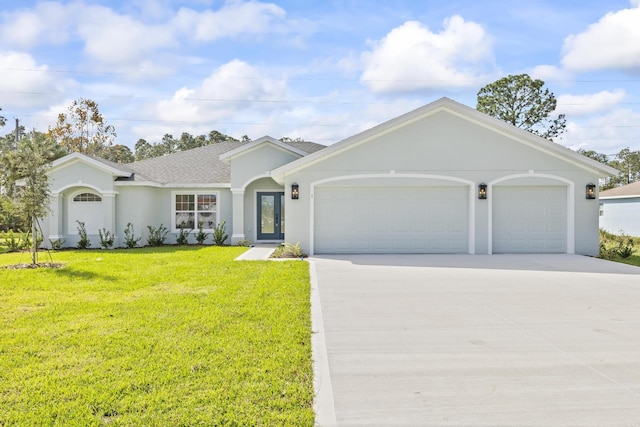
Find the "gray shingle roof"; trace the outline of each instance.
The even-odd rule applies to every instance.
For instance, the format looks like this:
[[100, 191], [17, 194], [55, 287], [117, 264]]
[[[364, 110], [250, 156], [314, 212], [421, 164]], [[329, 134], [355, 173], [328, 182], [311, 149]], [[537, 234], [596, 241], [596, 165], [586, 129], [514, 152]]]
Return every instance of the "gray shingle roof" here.
[[[130, 171], [134, 173], [133, 181], [150, 181], [164, 184], [168, 183], [191, 184], [230, 183], [230, 166], [219, 159], [220, 155], [226, 152], [238, 148], [246, 143], [240, 142], [227, 141], [206, 146], [179, 152], [160, 157], [134, 162], [127, 165], [106, 163], [120, 169]], [[322, 149], [326, 146], [310, 142], [287, 142], [284, 143], [307, 153], [311, 153]]]
[[640, 181], [631, 183], [624, 186], [613, 188], [599, 193], [599, 197], [625, 197], [636, 196], [640, 197]]

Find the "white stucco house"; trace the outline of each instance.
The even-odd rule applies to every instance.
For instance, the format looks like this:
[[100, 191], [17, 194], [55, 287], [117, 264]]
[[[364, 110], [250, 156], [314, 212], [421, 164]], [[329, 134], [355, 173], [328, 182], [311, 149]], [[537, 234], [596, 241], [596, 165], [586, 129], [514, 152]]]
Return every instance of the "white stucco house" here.
[[624, 233], [633, 236], [640, 236], [640, 181], [623, 186], [603, 191], [600, 195], [600, 227], [609, 232], [616, 234]]
[[284, 143], [267, 136], [247, 143], [226, 142], [125, 165], [116, 164], [75, 153], [53, 162], [50, 174], [52, 184], [51, 215], [43, 221], [45, 240], [66, 239], [66, 246], [75, 246], [77, 239], [76, 220], [84, 221], [95, 246], [99, 246], [98, 230], [104, 228], [117, 234], [118, 243], [123, 244], [123, 231], [129, 221], [146, 242], [147, 226], [164, 224], [171, 231], [166, 242], [174, 243], [180, 222], [194, 227], [201, 222], [206, 230], [225, 219], [232, 244], [245, 239], [254, 242], [298, 242], [308, 254], [337, 253], [452, 253], [475, 254], [512, 253], [574, 253], [592, 255], [598, 254], [599, 197], [593, 183], [618, 172], [614, 169], [444, 97], [441, 99], [327, 147], [307, 142]]

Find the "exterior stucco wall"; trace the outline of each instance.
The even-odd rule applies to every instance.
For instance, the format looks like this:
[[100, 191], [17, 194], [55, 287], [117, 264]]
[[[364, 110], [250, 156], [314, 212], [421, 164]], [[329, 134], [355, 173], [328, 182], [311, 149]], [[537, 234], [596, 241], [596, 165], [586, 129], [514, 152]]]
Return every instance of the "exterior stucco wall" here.
[[600, 223], [600, 227], [614, 234], [620, 234], [620, 232], [633, 236], [640, 236], [640, 197], [633, 197], [631, 198], [605, 199], [599, 201], [602, 205], [602, 211], [603, 215], [599, 217]]
[[[142, 236], [141, 245], [146, 245], [149, 236], [148, 225], [157, 228], [161, 225], [167, 228], [168, 232], [165, 243], [170, 244], [175, 244], [179, 233], [173, 228], [174, 202], [174, 194], [179, 193], [183, 194], [200, 193], [217, 194], [217, 217], [218, 223], [225, 219], [227, 233], [229, 234], [232, 227], [232, 217], [231, 194], [228, 188], [161, 188], [130, 186], [120, 186], [117, 201], [117, 219], [118, 241], [120, 245], [124, 245], [124, 230], [130, 221], [133, 225], [136, 236]], [[195, 234], [199, 230], [195, 229], [189, 236], [189, 243], [196, 243]], [[212, 243], [211, 231], [205, 243], [208, 244]]]
[[140, 247], [146, 244], [149, 236], [147, 226], [159, 227], [162, 224], [169, 229], [170, 211], [167, 213], [167, 206], [169, 203], [162, 199], [166, 198], [166, 190], [158, 188], [146, 187], [119, 186], [116, 202], [116, 226], [117, 238], [116, 242], [118, 246], [125, 246], [125, 240], [124, 231], [128, 223], [132, 224], [135, 237], [142, 237], [139, 243]]
[[[585, 199], [585, 184], [597, 181], [597, 176], [567, 161], [523, 144], [507, 136], [446, 112], [440, 112], [399, 128], [312, 164], [285, 177], [285, 189], [295, 182], [300, 186], [300, 200], [286, 199], [287, 219], [287, 241], [298, 242], [308, 252], [311, 248], [312, 195], [316, 185], [328, 185], [325, 180], [343, 176], [345, 181], [331, 183], [337, 185], [357, 182], [349, 176], [371, 179], [370, 185], [421, 185], [447, 184], [466, 185], [475, 193], [479, 183], [504, 185], [506, 177], [513, 177], [508, 185], [572, 185], [574, 214], [568, 223], [572, 223], [576, 254], [596, 255], [598, 251], [598, 202]], [[487, 200], [480, 200], [472, 193], [475, 215], [475, 252], [479, 254], [488, 253], [491, 192]], [[514, 178], [525, 174], [526, 178]]]
[[[85, 212], [88, 207], [74, 208], [71, 199], [75, 193], [87, 191], [101, 194], [103, 201], [92, 206], [101, 208], [97, 215], [92, 215], [92, 227], [87, 229], [92, 248], [100, 248], [100, 241], [97, 230], [103, 228], [116, 234], [115, 247], [123, 247], [125, 243], [124, 231], [128, 223], [132, 223], [135, 236], [141, 238], [139, 245], [143, 246], [147, 244], [149, 233], [147, 226], [159, 227], [161, 224], [169, 230], [165, 243], [174, 245], [178, 234], [172, 230], [173, 205], [173, 194], [178, 193], [214, 193], [218, 195], [217, 204], [218, 222], [225, 220], [228, 234], [233, 226], [231, 196], [229, 188], [161, 188], [146, 186], [118, 185], [112, 181], [110, 176], [106, 178], [92, 168], [77, 168], [75, 164], [68, 167], [72, 172], [63, 169], [55, 172], [55, 182], [63, 187], [53, 187], [51, 201], [52, 213], [42, 221], [45, 244], [49, 247], [49, 237], [64, 239], [64, 247], [76, 247], [79, 238], [75, 219], [82, 219], [73, 217], [73, 212]], [[97, 191], [103, 187], [109, 182], [111, 190]], [[189, 237], [189, 243], [195, 243], [195, 231]], [[211, 232], [205, 243], [212, 243]], [[82, 177], [82, 184], [78, 184], [78, 176]], [[100, 225], [94, 225], [95, 220], [100, 220]], [[70, 186], [59, 192], [57, 190], [66, 186]]]
[[[49, 240], [64, 239], [64, 246], [69, 247], [75, 246], [78, 240], [78, 232], [76, 220], [85, 222], [89, 240], [91, 241], [92, 247], [99, 247], [99, 242], [98, 230], [104, 228], [108, 230], [112, 229], [115, 219], [115, 201], [116, 193], [113, 182], [113, 175], [81, 161], [74, 161], [63, 167], [51, 171], [49, 175], [51, 195], [50, 200], [50, 214], [41, 221], [44, 237], [43, 245], [50, 246]], [[94, 193], [103, 198], [101, 202], [91, 202], [86, 204], [73, 202], [73, 196], [84, 192]]]
[[114, 190], [113, 179], [112, 175], [80, 161], [77, 161], [64, 167], [51, 172], [50, 175], [51, 193], [56, 193], [62, 190], [74, 186], [86, 186], [96, 188], [101, 192]]
[[234, 158], [230, 161], [231, 169], [231, 188], [241, 188], [256, 177], [266, 175], [272, 170], [299, 158], [301, 156], [266, 143], [258, 147]]

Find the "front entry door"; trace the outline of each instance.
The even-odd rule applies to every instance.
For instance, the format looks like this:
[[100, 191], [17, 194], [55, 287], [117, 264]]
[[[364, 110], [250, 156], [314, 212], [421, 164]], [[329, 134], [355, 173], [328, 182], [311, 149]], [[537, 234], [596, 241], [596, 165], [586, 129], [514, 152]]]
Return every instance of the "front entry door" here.
[[257, 240], [283, 240], [285, 228], [284, 223], [284, 192], [257, 192], [257, 216], [258, 220], [257, 227]]

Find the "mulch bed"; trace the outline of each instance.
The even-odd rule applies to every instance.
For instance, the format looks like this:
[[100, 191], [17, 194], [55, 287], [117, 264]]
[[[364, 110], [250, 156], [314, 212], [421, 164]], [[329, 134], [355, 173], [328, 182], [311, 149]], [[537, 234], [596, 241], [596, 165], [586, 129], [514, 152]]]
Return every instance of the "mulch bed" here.
[[61, 268], [65, 264], [59, 263], [39, 263], [35, 264], [29, 263], [30, 264], [25, 263], [21, 264], [18, 264], [5, 266], [0, 268], [7, 269], [26, 269], [47, 268]]

